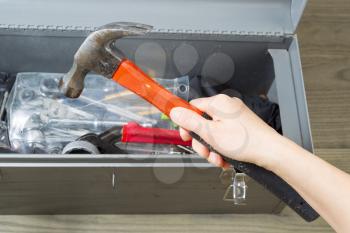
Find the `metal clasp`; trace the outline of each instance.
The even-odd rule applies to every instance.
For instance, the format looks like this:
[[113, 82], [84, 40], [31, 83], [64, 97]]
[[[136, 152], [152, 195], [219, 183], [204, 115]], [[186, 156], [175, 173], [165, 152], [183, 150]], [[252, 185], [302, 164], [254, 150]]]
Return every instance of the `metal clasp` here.
[[117, 189], [117, 185], [118, 181], [117, 178], [117, 174], [115, 173], [117, 173], [116, 169], [115, 169], [112, 174], [112, 188], [116, 193]]
[[226, 201], [234, 202], [235, 205], [244, 205], [247, 203], [245, 203], [247, 195], [247, 191], [248, 187], [245, 180], [246, 175], [243, 173], [236, 173], [234, 169], [232, 171], [232, 184], [228, 186], [224, 195], [223, 200]]

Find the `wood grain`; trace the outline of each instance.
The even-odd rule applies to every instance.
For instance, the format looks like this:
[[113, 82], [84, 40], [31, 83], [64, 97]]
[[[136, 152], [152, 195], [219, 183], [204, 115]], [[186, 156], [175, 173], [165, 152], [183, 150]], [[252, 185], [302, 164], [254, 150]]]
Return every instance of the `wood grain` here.
[[315, 153], [321, 158], [325, 160], [338, 168], [350, 174], [350, 149], [316, 149]]
[[335, 0], [331, 1], [323, 0], [311, 0], [309, 3], [298, 31], [300, 42], [302, 60], [305, 82], [315, 148], [350, 148], [350, 1], [344, 0]]
[[266, 215], [168, 215], [86, 215], [84, 216], [80, 215], [70, 216], [66, 215], [46, 216], [1, 216], [0, 221], [0, 232], [35, 232], [39, 233], [44, 232], [60, 233], [73, 232], [80, 233], [97, 232], [197, 232], [201, 233], [206, 232], [231, 232], [264, 233], [284, 232], [286, 233], [299, 231], [305, 233], [321, 233], [332, 232], [329, 226], [321, 219], [309, 224], [306, 223], [298, 217], [294, 216], [277, 216], [264, 214]]

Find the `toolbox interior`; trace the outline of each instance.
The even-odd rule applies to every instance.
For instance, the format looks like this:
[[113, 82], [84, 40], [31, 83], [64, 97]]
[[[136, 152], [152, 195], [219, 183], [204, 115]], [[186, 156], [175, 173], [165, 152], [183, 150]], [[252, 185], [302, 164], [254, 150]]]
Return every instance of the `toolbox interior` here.
[[[239, 38], [234, 37], [223, 39], [207, 36], [185, 37], [157, 34], [153, 34], [143, 38], [128, 38], [119, 40], [115, 45], [120, 50], [129, 58], [137, 63], [144, 71], [157, 78], [174, 78], [185, 75], [190, 77], [200, 76], [200, 85], [208, 85], [214, 88], [217, 92], [230, 94], [233, 90], [248, 96], [254, 96], [267, 95], [271, 101], [279, 103], [275, 81], [275, 72], [276, 66], [268, 49], [287, 50], [291, 43], [291, 39], [286, 38], [275, 41], [250, 38]], [[72, 64], [74, 54], [84, 39], [84, 35], [65, 32], [49, 31], [25, 31], [17, 32], [0, 34], [0, 71], [12, 73], [27, 72], [44, 72], [63, 73], [67, 72]], [[196, 93], [198, 98], [204, 93]]]

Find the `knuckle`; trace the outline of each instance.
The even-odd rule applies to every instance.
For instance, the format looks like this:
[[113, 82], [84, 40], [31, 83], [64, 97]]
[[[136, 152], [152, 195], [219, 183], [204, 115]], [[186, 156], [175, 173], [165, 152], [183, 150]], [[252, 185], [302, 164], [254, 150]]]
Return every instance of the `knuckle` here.
[[183, 120], [188, 122], [192, 127], [192, 128], [197, 130], [198, 128], [198, 130], [202, 127], [201, 122], [202, 121], [199, 121], [197, 117], [193, 114], [194, 115], [189, 115], [188, 117], [183, 119]]
[[228, 101], [226, 100], [230, 99], [230, 97], [224, 94], [218, 94], [216, 97], [217, 100], [224, 101]]
[[242, 100], [240, 98], [234, 97], [230, 99], [232, 100], [231, 101], [234, 107], [240, 107], [244, 104]]
[[185, 113], [187, 112], [180, 111], [182, 112], [176, 113], [178, 114], [177, 117], [178, 121], [182, 122], [186, 122], [188, 118], [188, 116], [186, 115], [189, 115]]
[[216, 105], [219, 106], [224, 103], [228, 103], [230, 102], [232, 98], [224, 94], [218, 94], [215, 98], [213, 102], [215, 103], [212, 103]]
[[200, 98], [196, 98], [198, 99], [193, 99], [190, 101], [189, 102], [189, 103], [194, 104], [200, 100]]
[[198, 107], [203, 103], [205, 102], [202, 102], [206, 99], [203, 98], [196, 98], [198, 99], [194, 99], [189, 102], [191, 105]]

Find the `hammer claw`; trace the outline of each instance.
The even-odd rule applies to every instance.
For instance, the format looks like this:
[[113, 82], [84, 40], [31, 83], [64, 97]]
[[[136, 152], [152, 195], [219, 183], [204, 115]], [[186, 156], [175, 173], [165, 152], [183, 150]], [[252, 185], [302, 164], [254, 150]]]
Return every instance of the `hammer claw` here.
[[148, 25], [138, 23], [126, 22], [112, 22], [114, 23], [107, 24], [99, 28], [88, 36], [76, 53], [74, 57], [74, 63], [68, 73], [64, 76], [60, 82], [60, 88], [65, 95], [74, 98], [78, 98], [84, 87], [84, 79], [87, 73], [91, 71], [109, 78], [111, 78], [116, 69], [125, 58], [122, 52], [113, 46], [113, 42], [118, 39], [128, 36], [139, 36], [151, 31], [153, 27]]

